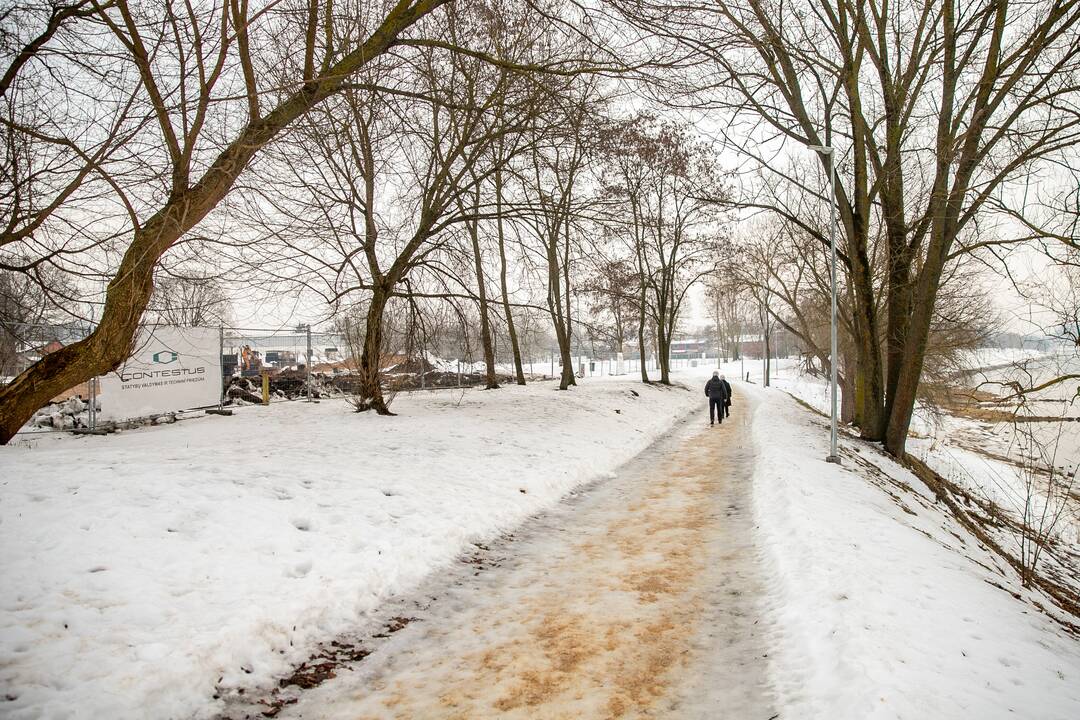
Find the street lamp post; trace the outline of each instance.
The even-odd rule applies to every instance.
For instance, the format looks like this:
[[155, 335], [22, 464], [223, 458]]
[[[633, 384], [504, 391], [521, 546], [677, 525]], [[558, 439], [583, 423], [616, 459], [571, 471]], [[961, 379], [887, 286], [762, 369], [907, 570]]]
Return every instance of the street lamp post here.
[[835, 231], [837, 221], [836, 216], [835, 175], [834, 149], [830, 146], [811, 145], [809, 148], [827, 158], [829, 167], [829, 190], [831, 201], [830, 243], [831, 251], [831, 342], [830, 357], [831, 391], [831, 436], [830, 453], [826, 458], [827, 462], [840, 464], [841, 459], [838, 453], [837, 441], [838, 429], [838, 389], [837, 374], [838, 360], [837, 337], [837, 261]]

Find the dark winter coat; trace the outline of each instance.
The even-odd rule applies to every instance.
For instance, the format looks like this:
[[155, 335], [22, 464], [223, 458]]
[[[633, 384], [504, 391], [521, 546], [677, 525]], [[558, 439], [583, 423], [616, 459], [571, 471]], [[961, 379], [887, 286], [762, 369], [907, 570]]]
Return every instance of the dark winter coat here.
[[725, 379], [721, 379], [721, 383], [723, 384], [726, 395], [725, 404], [730, 406], [731, 402], [732, 392], [730, 384]]
[[714, 377], [709, 380], [705, 387], [705, 392], [706, 396], [713, 400], [720, 400], [726, 402], [730, 400], [730, 387], [726, 382]]

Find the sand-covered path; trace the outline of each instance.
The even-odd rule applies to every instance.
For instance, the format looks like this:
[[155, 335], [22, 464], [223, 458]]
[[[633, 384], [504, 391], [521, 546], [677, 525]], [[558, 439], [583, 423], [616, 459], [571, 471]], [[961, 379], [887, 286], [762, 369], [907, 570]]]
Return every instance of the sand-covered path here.
[[765, 679], [766, 635], [756, 605], [762, 583], [749, 505], [754, 452], [750, 430], [751, 400], [736, 397], [736, 414], [721, 426], [709, 427], [702, 412], [684, 420], [666, 437], [608, 479], [580, 491], [554, 510], [525, 525], [510, 542], [489, 552], [497, 565], [475, 575], [467, 565], [432, 581], [420, 595], [438, 598], [410, 617], [416, 618], [361, 662], [338, 671], [336, 678], [304, 693], [277, 717], [316, 719], [638, 718], [767, 719], [775, 717]]

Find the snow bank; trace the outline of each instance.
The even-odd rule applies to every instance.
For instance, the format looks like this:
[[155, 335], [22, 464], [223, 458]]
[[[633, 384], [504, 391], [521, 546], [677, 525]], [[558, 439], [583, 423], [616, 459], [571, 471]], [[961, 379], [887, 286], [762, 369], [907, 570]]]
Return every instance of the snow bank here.
[[[825, 464], [828, 446], [827, 424], [780, 391], [745, 388], [759, 401], [753, 424], [757, 454], [753, 503], [767, 575], [775, 578], [765, 604], [766, 624], [771, 626], [770, 675], [785, 717], [846, 719], [885, 718], [1038, 718], [1042, 720], [1074, 720], [1080, 716], [1080, 644], [1027, 602], [1019, 601], [991, 582], [1020, 593], [1018, 580], [937, 507], [927, 489], [910, 473], [862, 444], [844, 440], [845, 466]], [[911, 486], [910, 492], [893, 483], [894, 479]]]
[[342, 401], [242, 407], [233, 418], [208, 417], [101, 438], [50, 436], [0, 450], [0, 546], [4, 548], [0, 607], [0, 714], [6, 718], [206, 718], [218, 708], [214, 688], [271, 681], [292, 664], [306, 659], [314, 643], [363, 624], [367, 615], [390, 595], [410, 590], [427, 574], [451, 562], [467, 545], [511, 528], [578, 485], [607, 473], [648, 445], [699, 399], [699, 393], [612, 380], [558, 393], [550, 383], [483, 391], [399, 394], [392, 419], [352, 413]]

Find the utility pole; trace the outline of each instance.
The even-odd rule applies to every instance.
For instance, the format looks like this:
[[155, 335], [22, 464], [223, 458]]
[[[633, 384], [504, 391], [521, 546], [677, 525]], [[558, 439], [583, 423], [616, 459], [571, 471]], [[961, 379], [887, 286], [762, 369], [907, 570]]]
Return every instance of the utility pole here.
[[311, 328], [310, 324], [305, 324], [306, 340], [306, 375], [307, 394], [306, 402], [312, 402], [312, 370], [311, 366], [312, 362], [312, 347]]

